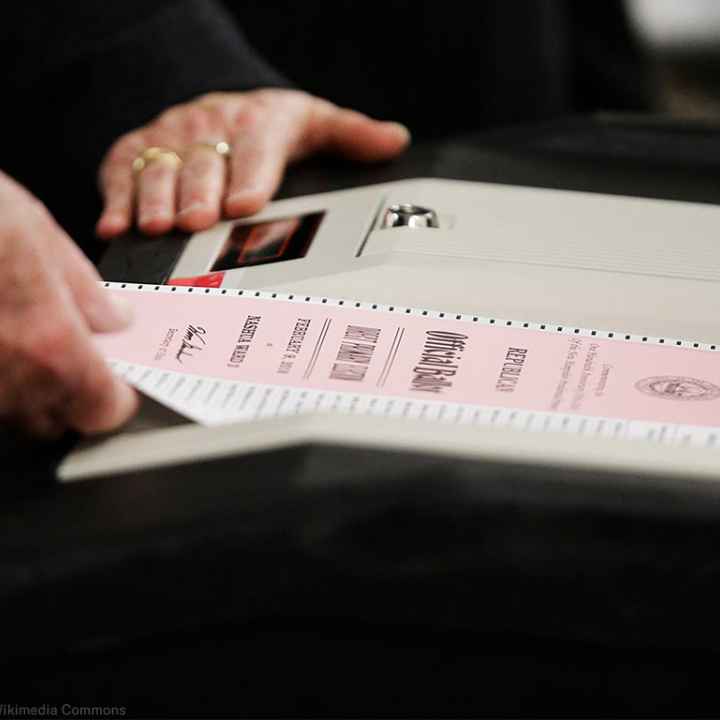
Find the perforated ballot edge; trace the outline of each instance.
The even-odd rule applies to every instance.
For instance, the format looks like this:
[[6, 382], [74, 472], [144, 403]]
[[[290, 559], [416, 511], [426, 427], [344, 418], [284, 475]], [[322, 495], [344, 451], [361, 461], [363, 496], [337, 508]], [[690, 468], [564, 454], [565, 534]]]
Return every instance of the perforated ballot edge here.
[[[715, 448], [720, 441], [720, 422], [674, 422], [624, 418], [591, 413], [567, 412], [517, 407], [512, 402], [487, 404], [432, 399], [413, 400], [392, 393], [354, 392], [214, 377], [184, 370], [173, 371], [112, 356], [111, 363], [115, 372], [150, 396], [192, 419], [208, 425], [256, 420], [321, 411], [427, 420], [458, 425], [491, 425], [531, 431], [558, 431], [577, 435], [643, 439], [653, 442]], [[595, 342], [650, 346], [687, 351], [713, 358], [713, 367], [720, 367], [719, 345], [684, 339], [630, 334], [611, 330], [555, 325], [534, 321], [488, 317], [360, 301], [263, 290], [201, 288], [105, 282], [107, 290], [131, 292], [136, 295], [168, 294], [237, 297], [263, 302], [350, 309], [396, 318], [422, 318], [435, 324], [447, 321], [467, 327], [483, 326], [586, 339]], [[658, 392], [690, 392], [692, 377], [678, 374], [656, 376], [649, 367], [644, 382], [658, 381]], [[713, 382], [698, 378], [697, 393], [720, 391]], [[671, 397], [658, 399], [656, 403], [667, 405], [667, 399], [676, 400], [678, 407], [691, 405]], [[695, 408], [702, 406], [707, 416], [708, 401], [701, 398], [695, 402]], [[217, 402], [200, 402], [207, 394], [215, 397]], [[196, 401], [188, 402], [186, 391], [191, 392]], [[223, 400], [229, 397], [239, 401], [235, 403]], [[720, 418], [720, 410], [712, 416]], [[687, 387], [677, 388], [684, 381]]]

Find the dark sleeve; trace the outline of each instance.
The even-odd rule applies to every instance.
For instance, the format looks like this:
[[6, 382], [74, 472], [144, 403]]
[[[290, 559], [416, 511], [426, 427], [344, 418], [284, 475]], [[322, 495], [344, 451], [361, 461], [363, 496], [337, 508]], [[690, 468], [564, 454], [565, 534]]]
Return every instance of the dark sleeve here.
[[94, 0], [75, 0], [71, 2], [25, 2], [4, 39], [4, 106], [12, 109], [0, 147], [3, 168], [34, 191], [74, 231], [81, 216], [86, 227], [91, 227], [98, 209], [95, 182], [97, 167], [107, 147], [120, 135], [144, 123], [169, 106], [213, 90], [240, 90], [290, 84], [254, 51], [234, 21], [220, 4], [212, 0], [125, 0], [105, 3]]

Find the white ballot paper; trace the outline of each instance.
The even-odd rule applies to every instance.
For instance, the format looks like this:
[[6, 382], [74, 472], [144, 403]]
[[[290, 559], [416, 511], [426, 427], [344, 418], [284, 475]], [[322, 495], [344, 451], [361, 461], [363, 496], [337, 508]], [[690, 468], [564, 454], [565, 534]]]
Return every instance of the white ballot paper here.
[[404, 417], [444, 423], [503, 425], [531, 431], [558, 431], [582, 435], [633, 438], [698, 447], [715, 447], [720, 437], [720, 351], [715, 346], [682, 339], [629, 335], [608, 329], [579, 328], [343, 300], [259, 291], [105, 283], [108, 292], [121, 294], [134, 307], [134, 325], [119, 333], [97, 336], [96, 342], [116, 373], [154, 399], [199, 423], [213, 425], [318, 411]]

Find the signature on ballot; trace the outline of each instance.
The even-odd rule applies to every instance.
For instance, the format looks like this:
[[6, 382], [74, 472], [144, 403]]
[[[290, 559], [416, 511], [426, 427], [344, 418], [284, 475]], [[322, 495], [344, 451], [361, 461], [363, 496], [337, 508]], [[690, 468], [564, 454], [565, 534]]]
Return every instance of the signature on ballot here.
[[[204, 327], [200, 326], [191, 325], [187, 326], [178, 351], [175, 356], [178, 362], [182, 364], [185, 357], [192, 358], [194, 351], [202, 351], [207, 344], [205, 337], [207, 331]], [[202, 343], [201, 345], [196, 343]]]

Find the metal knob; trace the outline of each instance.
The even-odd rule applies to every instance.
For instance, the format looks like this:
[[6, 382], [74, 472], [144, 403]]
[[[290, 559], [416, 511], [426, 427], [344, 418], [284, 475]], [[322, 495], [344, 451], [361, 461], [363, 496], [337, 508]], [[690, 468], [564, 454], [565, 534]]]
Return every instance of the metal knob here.
[[381, 227], [384, 229], [396, 227], [425, 228], [439, 228], [438, 216], [434, 210], [412, 204], [407, 204], [403, 203], [390, 205], [386, 210], [383, 217]]

